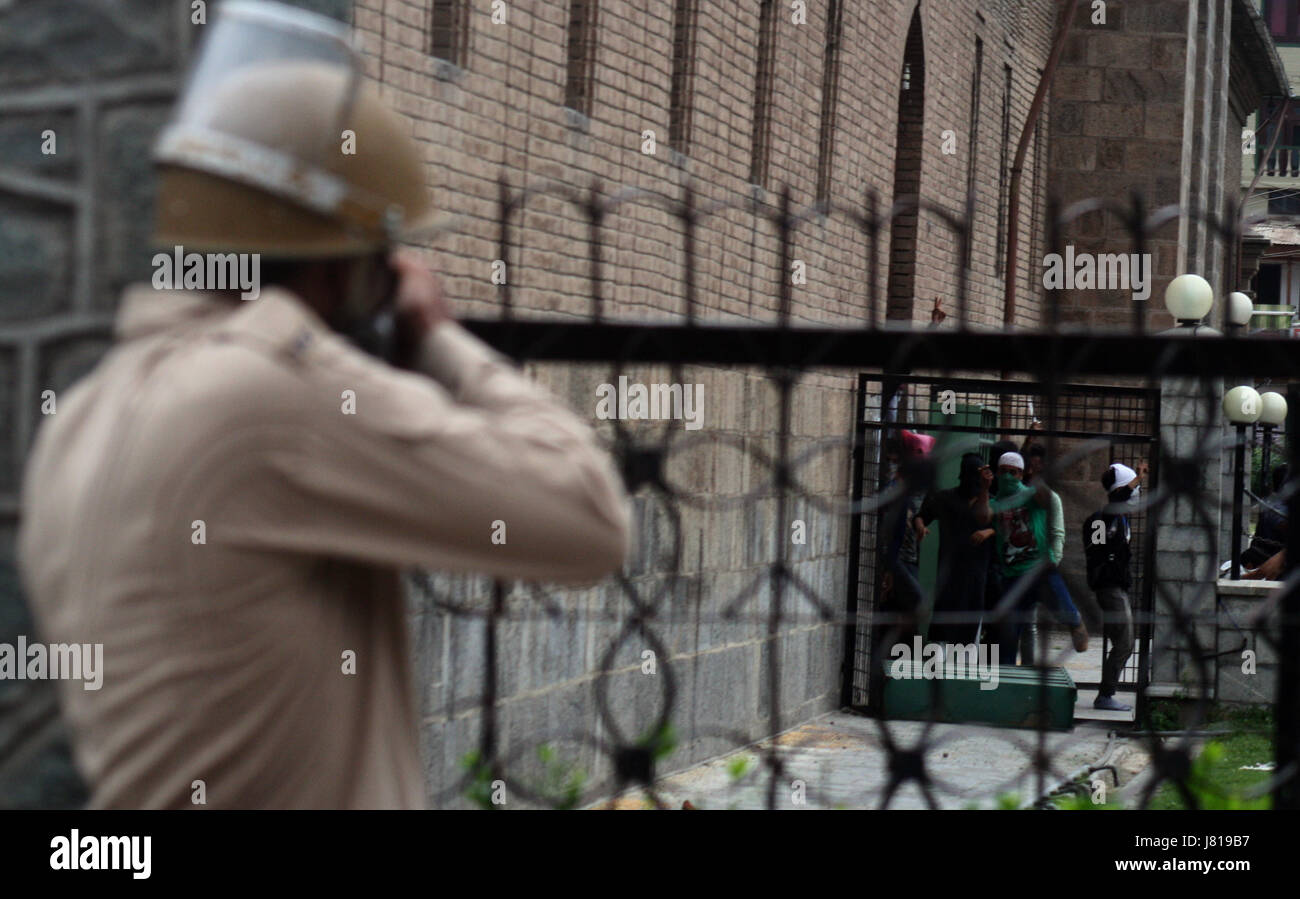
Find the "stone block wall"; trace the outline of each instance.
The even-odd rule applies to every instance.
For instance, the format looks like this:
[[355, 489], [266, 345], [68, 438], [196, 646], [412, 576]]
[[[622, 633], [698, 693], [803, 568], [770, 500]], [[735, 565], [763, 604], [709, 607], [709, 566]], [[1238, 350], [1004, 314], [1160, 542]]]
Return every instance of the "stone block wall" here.
[[[17, 0], [0, 6], [0, 643], [32, 632], [14, 560], [22, 466], [29, 444], [42, 419], [42, 392], [59, 394], [94, 365], [111, 342], [112, 317], [122, 287], [150, 275], [148, 243], [152, 214], [151, 145], [168, 112], [193, 45], [203, 32], [190, 0]], [[48, 682], [0, 681], [0, 805], [75, 805], [84, 799]], [[347, 12], [347, 0], [289, 0], [340, 18]], [[204, 17], [219, 4], [208, 3]]]

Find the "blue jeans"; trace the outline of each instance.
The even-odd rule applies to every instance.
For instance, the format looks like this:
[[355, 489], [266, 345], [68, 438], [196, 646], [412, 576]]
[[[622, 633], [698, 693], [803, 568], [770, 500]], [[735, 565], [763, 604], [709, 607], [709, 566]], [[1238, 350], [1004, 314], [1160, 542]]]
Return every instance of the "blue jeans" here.
[[1023, 583], [1024, 593], [998, 619], [996, 629], [1001, 664], [1015, 664], [1018, 655], [1021, 631], [1031, 619], [1033, 606], [1041, 601], [1055, 619], [1060, 623], [1073, 628], [1081, 625], [1081, 617], [1058, 570], [1054, 568], [1030, 574], [1014, 575], [1003, 574], [1003, 597], [1009, 596]]
[[1058, 569], [1052, 568], [1047, 574], [1045, 579], [1048, 589], [1044, 598], [1046, 608], [1058, 622], [1071, 628], [1078, 627], [1082, 622], [1081, 616]]

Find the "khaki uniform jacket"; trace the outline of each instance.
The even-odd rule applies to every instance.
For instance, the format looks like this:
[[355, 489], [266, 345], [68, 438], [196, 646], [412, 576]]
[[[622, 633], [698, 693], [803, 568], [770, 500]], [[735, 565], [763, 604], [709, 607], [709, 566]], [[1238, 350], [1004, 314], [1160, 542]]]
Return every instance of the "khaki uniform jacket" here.
[[[442, 323], [423, 342], [419, 374], [397, 370], [352, 348], [295, 295], [273, 288], [249, 303], [144, 286], [128, 289], [117, 323], [118, 341], [94, 372], [60, 398], [35, 440], [24, 480], [20, 562], [41, 640], [104, 645], [101, 689], [61, 680], [60, 697], [94, 807], [190, 807], [200, 780], [208, 807], [424, 807], [426, 791], [417, 743], [418, 722], [399, 570], [406, 566], [571, 583], [593, 582], [620, 567], [629, 543], [629, 510], [621, 482], [589, 426], [454, 322]], [[345, 653], [355, 653], [355, 674], [344, 673]]]

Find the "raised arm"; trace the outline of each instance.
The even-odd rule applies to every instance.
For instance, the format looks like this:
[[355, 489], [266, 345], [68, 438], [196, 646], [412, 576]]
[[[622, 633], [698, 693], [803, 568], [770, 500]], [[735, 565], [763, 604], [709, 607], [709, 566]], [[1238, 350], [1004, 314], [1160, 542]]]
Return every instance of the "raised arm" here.
[[[629, 549], [630, 511], [620, 475], [590, 427], [549, 392], [530, 381], [516, 367], [447, 318], [424, 330], [414, 364], [423, 374], [398, 370], [362, 354], [337, 338], [322, 338], [309, 350], [302, 376], [277, 368], [278, 377], [251, 404], [250, 420], [276, 423], [259, 436], [256, 458], [247, 460], [248, 477], [256, 477], [255, 502], [231, 506], [227, 516], [231, 540], [281, 550], [327, 553], [369, 562], [562, 582], [591, 582], [619, 569]], [[353, 413], [340, 414], [340, 396], [352, 396]]]

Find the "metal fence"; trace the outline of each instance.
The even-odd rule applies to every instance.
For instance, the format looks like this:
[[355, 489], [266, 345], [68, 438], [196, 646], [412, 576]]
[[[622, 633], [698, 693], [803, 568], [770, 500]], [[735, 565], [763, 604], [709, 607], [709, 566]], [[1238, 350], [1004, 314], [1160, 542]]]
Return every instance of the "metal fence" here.
[[[960, 212], [906, 199], [889, 207], [870, 194], [858, 208], [792, 208], [787, 191], [774, 206], [747, 198], [704, 204], [688, 184], [679, 197], [640, 190], [606, 191], [551, 184], [515, 191], [502, 179], [499, 198], [499, 259], [517, 259], [520, 211], [541, 195], [564, 198], [586, 219], [590, 294], [585, 318], [519, 318], [509, 282], [499, 286], [499, 314], [462, 322], [473, 332], [520, 362], [594, 364], [616, 374], [634, 364], [663, 364], [680, 383], [685, 365], [733, 366], [760, 372], [775, 396], [776, 423], [770, 444], [731, 447], [757, 461], [770, 477], [732, 503], [775, 502], [774, 527], [763, 580], [717, 604], [717, 621], [751, 620], [773, 645], [789, 622], [811, 619], [843, 631], [843, 650], [827, 662], [842, 673], [844, 706], [880, 715], [870, 696], [870, 630], [890, 624], [877, 608], [880, 517], [888, 501], [880, 476], [882, 433], [909, 424], [926, 433], [961, 432], [984, 438], [1028, 434], [1036, 417], [1052, 463], [1049, 481], [1089, 453], [1128, 463], [1149, 460], [1155, 487], [1136, 517], [1139, 644], [1123, 681], [1138, 697], [1137, 729], [1152, 731], [1145, 691], [1155, 661], [1167, 654], [1187, 654], [1197, 677], [1190, 728], [1206, 720], [1214, 694], [1213, 649], [1205, 645], [1204, 620], [1153, 575], [1157, 516], [1180, 503], [1193, 504], [1215, 564], [1221, 536], [1211, 523], [1203, 451], [1220, 444], [1218, 378], [1300, 381], [1300, 360], [1292, 342], [1230, 335], [1200, 338], [1148, 332], [1143, 305], [1136, 303], [1130, 329], [1114, 332], [1059, 329], [1059, 296], [1046, 291], [1040, 329], [995, 332], [972, 327], [966, 269], [957, 262], [954, 322], [942, 328], [914, 328], [881, 321], [882, 242], [893, 219], [917, 207], [950, 231], [964, 260], [972, 203]], [[672, 588], [682, 571], [681, 515], [709, 504], [665, 474], [682, 445], [668, 434], [648, 444], [615, 419], [613, 447], [630, 490], [659, 504], [664, 522], [653, 585], [621, 574], [611, 586], [618, 608], [593, 609], [531, 585], [492, 583], [481, 601], [471, 591], [449, 591], [436, 579], [419, 577], [430, 608], [479, 642], [478, 689], [471, 705], [442, 710], [450, 717], [474, 711], [477, 748], [462, 779], [437, 791], [439, 804], [468, 795], [485, 803], [496, 782], [535, 805], [575, 804], [637, 787], [657, 802], [656, 779], [676, 766], [668, 733], [684, 691], [660, 632], [683, 609]], [[500, 701], [507, 629], [522, 617], [560, 622], [604, 616], [614, 626], [593, 677], [594, 703], [570, 741], [602, 759], [609, 776], [575, 790], [538, 788], [527, 746], [502, 750]], [[850, 531], [846, 557], [848, 593], [795, 575], [785, 534], [792, 507], [820, 501], [800, 476], [811, 454], [794, 450], [791, 431], [793, 392], [810, 371], [837, 370], [858, 378], [857, 426], [836, 442], [845, 454], [848, 489], [840, 502], [822, 505]], [[604, 260], [607, 221], [616, 211], [639, 203], [666, 210], [681, 229], [683, 307], [679, 315], [650, 323], [608, 320]], [[768, 227], [778, 249], [770, 283], [775, 324], [740, 325], [708, 323], [697, 298], [697, 230], [707, 217], [742, 209]], [[862, 325], [825, 329], [793, 324], [790, 263], [798, 230], [829, 215], [851, 221], [862, 233]], [[1270, 786], [1277, 807], [1300, 808], [1300, 595], [1294, 573], [1244, 629], [1276, 656], [1276, 767]], [[930, 805], [946, 786], [931, 773], [929, 754], [942, 745], [928, 722], [913, 742], [911, 726], [875, 717], [888, 769], [876, 805], [889, 806], [905, 785], [916, 784]], [[608, 690], [620, 655], [632, 641], [656, 651], [661, 674], [656, 708], [627, 722]], [[1086, 202], [1064, 210], [1051, 203], [1049, 247], [1062, 249], [1062, 228], [1082, 215], [1107, 207], [1128, 223], [1134, 252], [1142, 253], [1146, 237], [1178, 217], [1175, 208], [1146, 212], [1137, 197], [1127, 209]], [[1195, 385], [1205, 427], [1194, 446], [1175, 446], [1161, 436], [1161, 390], [1171, 381]], [[1070, 777], [1040, 730], [1006, 730], [1006, 740], [1029, 751], [1038, 796]], [[1145, 738], [1160, 780], [1172, 780], [1190, 803], [1191, 740]], [[782, 654], [768, 651], [759, 670], [768, 736], [799, 723], [782, 704]], [[772, 740], [762, 752], [766, 807], [778, 809], [788, 778], [783, 750]], [[929, 413], [937, 391], [951, 390], [959, 405], [993, 413], [955, 426]], [[1272, 451], [1298, 471], [1300, 441], [1276, 434]], [[756, 735], [718, 726], [711, 731], [725, 746], [748, 747]], [[1241, 220], [1207, 219], [1230, 247], [1240, 241]], [[1294, 480], [1267, 499], [1290, 512]], [[768, 600], [755, 618], [748, 600], [760, 590]], [[1300, 536], [1289, 530], [1288, 558], [1298, 557]], [[905, 384], [908, 398], [891, 412], [891, 397]], [[1290, 408], [1300, 410], [1300, 391], [1286, 387]], [[828, 805], [839, 801], [829, 788], [821, 798]]]
[[[1013, 437], [1017, 447], [1053, 438], [1063, 456], [1042, 474], [1077, 512], [1090, 512], [1104, 504], [1096, 490], [1058, 483], [1056, 476], [1090, 456], [1104, 456], [1104, 466], [1117, 461], [1135, 467], [1145, 461], [1158, 479], [1159, 391], [1120, 386], [1061, 385], [1054, 410], [1055, 429], [1047, 433], [1038, 414], [1048, 415], [1044, 399], [1033, 382], [993, 380], [973, 377], [877, 376], [861, 375], [859, 381], [853, 482], [855, 503], [887, 492], [886, 475], [882, 462], [885, 433], [911, 430], [955, 439], [934, 456], [952, 467], [963, 449], [976, 448], [988, 464], [997, 467], [989, 448], [1001, 437]], [[876, 563], [884, 552], [878, 515], [852, 515], [850, 568], [848, 612], [857, 620], [851, 664], [845, 666], [844, 704], [870, 712], [879, 710], [880, 696], [871, 683], [870, 634], [882, 573]], [[1140, 507], [1128, 516], [1131, 524], [1134, 615], [1138, 623], [1137, 649], [1129, 658], [1120, 681], [1121, 692], [1136, 694], [1140, 706], [1149, 674], [1150, 629], [1153, 617], [1154, 534], [1149, 532], [1147, 511]], [[1066, 528], [1066, 542], [1075, 557], [1080, 554], [1076, 528]], [[1087, 592], [1086, 581], [1073, 577], [1072, 593]], [[1101, 685], [1095, 680], [1076, 680], [1077, 687], [1095, 689]], [[1099, 665], [1104, 667], [1110, 649], [1103, 639]], [[1077, 514], [1070, 518], [1079, 523], [1084, 516]], [[931, 490], [951, 484], [934, 483]]]
[[[1155, 517], [1183, 501], [1199, 506], [1208, 555], [1217, 556], [1220, 534], [1211, 532], [1202, 451], [1221, 442], [1216, 378], [1295, 380], [1297, 355], [1289, 342], [1149, 332], [1144, 304], [1134, 303], [1130, 328], [1108, 332], [1061, 329], [1059, 296], [1047, 290], [1040, 329], [994, 332], [971, 327], [966, 269], [957, 263], [954, 323], [926, 330], [881, 321], [881, 240], [893, 219], [916, 208], [949, 230], [964, 260], [973, 203], [958, 211], [907, 198], [887, 208], [872, 194], [857, 208], [792, 208], [788, 190], [771, 206], [746, 198], [706, 205], [688, 183], [678, 197], [644, 190], [605, 191], [552, 183], [517, 191], [500, 181], [499, 257], [516, 258], [521, 209], [541, 195], [564, 198], [583, 214], [587, 225], [590, 296], [585, 319], [518, 318], [509, 283], [499, 286], [500, 315], [464, 321], [469, 329], [520, 362], [594, 363], [619, 369], [644, 362], [668, 365], [679, 382], [683, 365], [745, 366], [762, 372], [778, 399], [774, 451], [744, 446], [768, 467], [777, 505], [776, 528], [783, 532], [791, 503], [809, 498], [790, 439], [793, 388], [811, 371], [833, 369], [860, 375], [859, 426], [843, 442], [854, 445], [852, 491], [834, 511], [852, 525], [848, 603], [822, 585], [793, 578], [786, 540], [776, 533], [768, 571], [767, 639], [775, 641], [783, 624], [804, 613], [844, 629], [844, 704], [879, 712], [868, 699], [870, 627], [880, 625], [875, 582], [879, 516], [886, 502], [879, 475], [882, 396], [906, 382], [924, 407], [928, 390], [954, 389], [968, 404], [997, 408], [997, 420], [964, 428], [989, 435], [1028, 434], [1030, 417], [1043, 419], [1042, 437], [1057, 473], [1087, 450], [1117, 461], [1150, 460], [1154, 486], [1139, 515], [1137, 553], [1139, 644], [1125, 679], [1139, 698], [1138, 729], [1150, 732], [1144, 693], [1152, 657], [1179, 650], [1192, 658], [1202, 686], [1192, 726], [1208, 713], [1213, 681], [1199, 620], [1154, 575]], [[603, 257], [606, 221], [617, 210], [639, 203], [667, 210], [680, 226], [684, 307], [679, 315], [650, 323], [609, 320]], [[774, 325], [713, 324], [703, 320], [696, 284], [697, 230], [708, 216], [743, 208], [768, 226], [778, 248], [771, 283]], [[789, 264], [797, 230], [826, 215], [850, 220], [863, 234], [862, 325], [848, 329], [793, 325]], [[484, 630], [479, 750], [460, 792], [498, 780], [542, 803], [548, 801], [515, 775], [520, 758], [499, 752], [497, 707], [501, 629], [512, 617], [577, 615], [540, 591], [497, 584], [486, 607], [435, 600], [448, 616], [473, 618]], [[665, 675], [659, 711], [633, 732], [610, 711], [605, 683], [613, 668], [595, 671], [596, 717], [579, 737], [609, 761], [610, 779], [589, 786], [587, 798], [639, 787], [654, 799], [656, 777], [666, 766], [655, 738], [670, 724], [681, 688], [663, 654]], [[1277, 806], [1300, 807], [1296, 771], [1300, 740], [1300, 601], [1290, 577], [1252, 626], [1277, 655], [1276, 770], [1270, 785]], [[631, 490], [653, 493], [676, 521], [683, 506], [704, 501], [674, 488], [663, 475], [674, 449], [669, 438], [646, 446], [615, 420], [614, 448]], [[1137, 196], [1128, 207], [1089, 201], [1064, 210], [1049, 203], [1049, 247], [1060, 251], [1063, 227], [1083, 215], [1106, 208], [1127, 224], [1135, 253], [1142, 253], [1149, 236], [1182, 214], [1172, 207], [1148, 212]], [[890, 720], [875, 720], [888, 754], [888, 784], [879, 801], [888, 806], [901, 786], [914, 781], [932, 805], [938, 782], [928, 770], [929, 725], [916, 745], [904, 746]], [[1160, 437], [1160, 390], [1172, 379], [1197, 384], [1206, 427], [1197, 447], [1174, 447]], [[656, 649], [670, 591], [643, 592], [625, 576], [618, 579], [620, 642], [633, 637]], [[1172, 779], [1189, 802], [1190, 738], [1170, 743], [1151, 735], [1148, 747], [1159, 775], [1150, 787]], [[764, 654], [768, 734], [777, 734], [794, 723], [781, 706], [781, 654]], [[1041, 728], [1033, 739], [1036, 785], [1042, 794], [1070, 773], [1059, 769]], [[776, 808], [786, 774], [781, 750], [771, 741], [763, 752], [767, 807]], [[1194, 214], [1231, 248], [1240, 244], [1242, 220]], [[894, 424], [914, 423], [927, 433], [943, 431], [943, 422], [905, 408]], [[661, 572], [671, 583], [682, 554], [671, 538]], [[736, 596], [722, 614], [734, 618], [744, 597]], [[1024, 745], [1023, 732], [1007, 730], [1007, 739]], [[1293, 409], [1300, 401], [1295, 388], [1287, 388]], [[737, 749], [753, 736], [734, 734]], [[1273, 498], [1291, 503], [1289, 487]], [[1225, 274], [1223, 295], [1236, 287]]]

